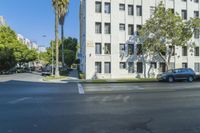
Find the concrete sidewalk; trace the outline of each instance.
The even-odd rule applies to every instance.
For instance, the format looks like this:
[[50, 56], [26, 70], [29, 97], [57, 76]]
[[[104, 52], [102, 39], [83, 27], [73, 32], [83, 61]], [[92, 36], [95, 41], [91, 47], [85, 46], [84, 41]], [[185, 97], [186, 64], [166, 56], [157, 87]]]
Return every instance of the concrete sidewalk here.
[[97, 85], [98, 84], [82, 84], [84, 89], [85, 93], [110, 93], [121, 92], [119, 93], [128, 92], [148, 92], [165, 91], [176, 91], [181, 90], [200, 89], [200, 83], [198, 82], [189, 83], [187, 82], [182, 82], [168, 83], [164, 83], [157, 82], [153, 83], [123, 83], [121, 84], [117, 83], [113, 83], [107, 84], [109, 83], [103, 84], [102, 83]]

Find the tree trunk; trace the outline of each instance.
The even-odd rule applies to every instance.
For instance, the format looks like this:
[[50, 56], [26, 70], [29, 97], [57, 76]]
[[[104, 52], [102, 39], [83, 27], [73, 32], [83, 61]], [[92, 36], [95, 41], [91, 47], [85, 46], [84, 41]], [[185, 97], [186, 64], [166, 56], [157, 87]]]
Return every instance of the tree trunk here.
[[[55, 73], [55, 77], [59, 77], [60, 76], [59, 73], [59, 37], [58, 28], [59, 20], [58, 11], [57, 9], [56, 9], [55, 13], [56, 11], [55, 18], [55, 32], [56, 36], [55, 34], [56, 49], [56, 64]], [[57, 0], [56, 7], [58, 7], [58, 2]]]
[[64, 69], [65, 64], [64, 59], [64, 25], [61, 25], [61, 31], [62, 45], [62, 66]]

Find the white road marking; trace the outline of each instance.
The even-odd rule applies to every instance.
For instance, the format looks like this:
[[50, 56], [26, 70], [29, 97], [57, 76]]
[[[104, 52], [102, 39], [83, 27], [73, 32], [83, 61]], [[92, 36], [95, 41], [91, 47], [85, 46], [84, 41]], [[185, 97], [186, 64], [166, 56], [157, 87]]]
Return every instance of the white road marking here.
[[82, 85], [80, 84], [78, 84], [78, 88], [79, 94], [84, 94], [84, 90]]
[[107, 101], [109, 97], [107, 96], [105, 96], [102, 100], [102, 102], [106, 102]]
[[122, 96], [121, 95], [117, 95], [119, 96], [115, 97], [115, 100], [120, 100]]
[[7, 102], [10, 104], [14, 104], [27, 100], [32, 98], [30, 97], [25, 97], [21, 98]]
[[130, 97], [131, 96], [127, 96], [122, 99], [124, 100], [122, 101], [127, 102]]

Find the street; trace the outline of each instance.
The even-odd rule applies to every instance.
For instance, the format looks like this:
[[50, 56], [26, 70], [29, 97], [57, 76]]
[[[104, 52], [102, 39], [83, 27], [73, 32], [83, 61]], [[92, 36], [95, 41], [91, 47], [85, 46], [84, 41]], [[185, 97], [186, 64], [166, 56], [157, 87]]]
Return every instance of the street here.
[[[200, 133], [200, 90], [197, 88], [200, 83], [196, 82], [192, 83], [175, 83], [171, 84], [165, 83], [151, 83], [137, 84], [133, 83], [125, 84], [118, 84], [104, 85], [90, 84], [82, 86], [86, 92], [84, 95], [80, 95], [78, 91], [78, 83], [73, 82], [63, 83], [48, 83], [40, 81], [41, 76], [37, 74], [19, 74], [1, 77], [0, 78], [0, 133]], [[124, 88], [137, 86], [143, 90], [147, 90], [149, 86], [158, 88], [162, 88], [162, 84], [165, 88], [169, 87], [170, 91], [124, 91], [119, 91], [111, 93], [112, 91], [101, 93], [94, 91], [95, 86], [98, 90], [102, 86], [114, 89], [114, 87], [120, 86]], [[171, 90], [173, 86], [178, 89]], [[88, 94], [88, 88], [91, 88]], [[185, 89], [181, 89], [184, 85]]]

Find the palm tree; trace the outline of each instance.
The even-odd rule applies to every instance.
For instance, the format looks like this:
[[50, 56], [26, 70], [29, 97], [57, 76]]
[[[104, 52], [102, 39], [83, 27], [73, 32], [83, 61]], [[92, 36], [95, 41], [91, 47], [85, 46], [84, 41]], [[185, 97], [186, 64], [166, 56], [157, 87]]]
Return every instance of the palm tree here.
[[62, 3], [59, 3], [62, 5], [59, 6], [60, 10], [59, 8], [60, 14], [59, 19], [59, 23], [61, 26], [61, 33], [62, 47], [62, 66], [63, 68], [65, 63], [64, 62], [64, 27], [65, 17], [68, 12], [68, 10], [69, 0], [62, 0]]
[[[59, 62], [59, 35], [58, 28], [59, 22], [59, 18], [61, 18], [61, 16], [65, 16], [68, 10], [67, 10], [69, 2], [69, 0], [52, 0], [52, 4], [54, 8], [55, 12], [55, 34], [56, 38], [55, 36], [56, 48], [56, 63], [55, 76], [58, 77], [59, 75], [59, 66], [58, 68]], [[64, 24], [64, 18], [63, 20], [63, 26]], [[64, 34], [63, 32], [62, 34]], [[63, 36], [62, 38], [64, 38]]]

